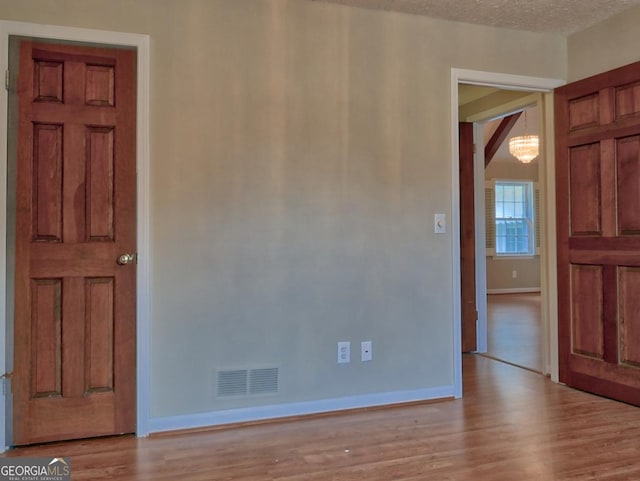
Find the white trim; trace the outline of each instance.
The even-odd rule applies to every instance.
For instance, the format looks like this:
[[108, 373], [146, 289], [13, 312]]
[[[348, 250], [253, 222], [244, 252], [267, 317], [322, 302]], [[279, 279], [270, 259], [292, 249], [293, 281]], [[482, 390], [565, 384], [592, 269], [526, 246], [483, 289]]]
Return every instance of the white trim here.
[[544, 364], [544, 374], [549, 374], [552, 381], [559, 382], [558, 331], [557, 286], [557, 256], [555, 178], [555, 137], [553, 94], [544, 94], [540, 100], [538, 106], [541, 113], [538, 118], [542, 132], [544, 128], [543, 146], [545, 155], [545, 161], [541, 166], [539, 173], [539, 178], [545, 181], [539, 186], [540, 198], [540, 242], [545, 247], [541, 251], [541, 282], [542, 292], [550, 295], [543, 295], [541, 305], [542, 336], [546, 341], [542, 346], [542, 357]]
[[[0, 100], [0, 144], [0, 179], [0, 214], [0, 341], [0, 372], [5, 373], [7, 369], [6, 360], [6, 340], [7, 328], [6, 311], [7, 307], [6, 258], [6, 252], [7, 220], [6, 216], [7, 202], [7, 144], [8, 134], [7, 130], [8, 96], [5, 89], [1, 89]], [[6, 387], [8, 381], [4, 380], [3, 392], [0, 398], [0, 448], [4, 451], [8, 450], [6, 431], [6, 396], [9, 391]], [[8, 35], [2, 34], [0, 38], [0, 67], [6, 69], [8, 65]]]
[[[523, 90], [543, 92], [548, 92], [557, 87], [565, 84], [565, 80], [549, 78], [524, 76], [464, 69], [451, 68], [451, 150], [452, 154], [451, 163], [452, 194], [451, 201], [452, 208], [451, 217], [451, 225], [453, 292], [452, 300], [453, 328], [454, 391], [457, 398], [462, 395], [461, 323], [460, 288], [460, 247], [459, 234], [460, 230], [459, 213], [459, 177], [458, 118], [458, 84], [462, 83], [495, 87], [513, 90]], [[548, 265], [548, 271], [551, 276], [555, 275], [555, 265]], [[486, 262], [486, 258], [481, 256], [476, 258], [476, 262]], [[558, 374], [553, 372], [554, 366], [551, 362], [552, 368], [551, 374], [552, 378]], [[543, 295], [550, 296], [551, 292], [547, 289]], [[553, 338], [549, 342], [553, 347]]]
[[458, 100], [458, 89], [459, 75], [456, 69], [451, 69], [451, 109], [452, 113], [451, 136], [451, 149], [452, 153], [451, 172], [452, 183], [451, 194], [451, 226], [452, 256], [451, 260], [452, 270], [452, 295], [453, 303], [452, 308], [453, 324], [452, 328], [453, 338], [454, 393], [457, 399], [463, 396], [462, 383], [462, 354], [461, 311], [461, 278], [460, 255], [460, 224], [459, 156]]
[[[531, 94], [513, 101], [502, 104], [499, 106], [494, 108], [490, 108], [472, 115], [467, 116], [465, 120], [469, 122], [480, 122], [493, 120], [522, 110], [528, 106], [534, 105], [536, 102], [538, 97], [538, 93], [533, 93]], [[495, 159], [492, 161], [495, 162], [499, 160]]]
[[[475, 233], [475, 247], [476, 307], [478, 315], [476, 329], [476, 353], [486, 353], [488, 349], [487, 310], [487, 299], [485, 294], [487, 287], [486, 262], [481, 261], [485, 255], [486, 249], [485, 190], [483, 186], [485, 175], [485, 157], [483, 148], [477, 148], [474, 157], [474, 194], [475, 202], [474, 215], [476, 228]], [[474, 123], [474, 145], [480, 145], [484, 139], [484, 126], [479, 123]]]
[[489, 295], [494, 294], [507, 294], [530, 293], [541, 293], [541, 287], [523, 287], [521, 288], [514, 288], [492, 289], [487, 289], [486, 293]]
[[487, 257], [491, 257], [493, 261], [494, 260], [499, 261], [507, 260], [505, 261], [526, 260], [535, 260], [539, 253], [537, 248], [535, 254], [530, 255], [520, 254], [501, 254], [495, 253], [495, 249], [491, 255], [487, 254]]
[[456, 77], [458, 82], [468, 84], [484, 86], [493, 86], [503, 88], [509, 90], [516, 90], [542, 92], [548, 92], [566, 83], [564, 80], [540, 77], [534, 77], [482, 71], [452, 68], [452, 74]]
[[[130, 46], [137, 48], [137, 168], [138, 173], [137, 194], [137, 239], [139, 256], [137, 282], [137, 414], [136, 435], [145, 437], [148, 433], [150, 394], [149, 378], [150, 374], [150, 347], [149, 342], [151, 313], [150, 294], [151, 264], [150, 237], [150, 189], [149, 184], [150, 170], [149, 131], [150, 39], [148, 35], [8, 21], [0, 21], [0, 73], [8, 69], [8, 42], [11, 35], [115, 45]], [[8, 96], [5, 89], [0, 90], [0, 189], [6, 189], [0, 196], [0, 319], [0, 342], [1, 350], [0, 369], [5, 368], [6, 330], [6, 285], [5, 281], [6, 251], [6, 222], [7, 114]], [[6, 446], [6, 423], [4, 405], [1, 405], [0, 432], [0, 446]]]
[[153, 433], [159, 432], [206, 427], [296, 416], [317, 414], [345, 410], [406, 403], [420, 401], [428, 401], [453, 397], [454, 393], [453, 386], [443, 386], [434, 388], [406, 391], [387, 392], [322, 400], [242, 408], [193, 414], [153, 418], [149, 420], [149, 431]]

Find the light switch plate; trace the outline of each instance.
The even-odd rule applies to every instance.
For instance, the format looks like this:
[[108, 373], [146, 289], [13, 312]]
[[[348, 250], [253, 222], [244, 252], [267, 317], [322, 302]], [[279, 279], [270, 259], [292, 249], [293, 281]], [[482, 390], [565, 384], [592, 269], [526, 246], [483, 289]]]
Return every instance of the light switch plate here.
[[446, 215], [442, 213], [438, 213], [434, 215], [434, 233], [439, 234], [445, 234], [446, 232]]

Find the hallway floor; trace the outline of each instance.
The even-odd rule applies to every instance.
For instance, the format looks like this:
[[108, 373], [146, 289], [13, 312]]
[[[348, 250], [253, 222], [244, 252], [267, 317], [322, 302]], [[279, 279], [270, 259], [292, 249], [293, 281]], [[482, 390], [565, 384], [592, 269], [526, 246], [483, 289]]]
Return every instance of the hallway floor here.
[[499, 360], [538, 372], [542, 372], [541, 340], [540, 293], [527, 293], [525, 294], [504, 294], [488, 295], [487, 302], [488, 346], [487, 356]]

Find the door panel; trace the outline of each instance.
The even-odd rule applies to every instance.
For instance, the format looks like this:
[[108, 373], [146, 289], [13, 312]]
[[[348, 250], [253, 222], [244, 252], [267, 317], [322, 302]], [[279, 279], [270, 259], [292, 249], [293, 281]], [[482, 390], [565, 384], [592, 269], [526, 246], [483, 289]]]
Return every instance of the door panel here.
[[459, 126], [460, 204], [460, 240], [461, 262], [461, 292], [462, 304], [461, 308], [462, 324], [462, 352], [476, 351], [477, 347], [477, 322], [475, 252], [475, 217], [474, 194], [474, 166], [473, 123], [461, 122]]
[[135, 51], [48, 44], [23, 41], [20, 46], [20, 68], [18, 84], [18, 134], [16, 240], [14, 402], [14, 445], [133, 432], [135, 427], [135, 264], [120, 265], [116, 262], [120, 254], [135, 252]]
[[572, 303], [571, 307], [572, 321], [572, 340], [573, 352], [596, 359], [602, 359], [604, 354], [602, 322], [602, 266], [571, 265], [571, 295]]
[[569, 154], [570, 170], [570, 189], [573, 194], [571, 198], [571, 232], [573, 236], [601, 234], [600, 222], [601, 218], [600, 207], [600, 150], [598, 144], [585, 145], [571, 149]]
[[624, 267], [619, 270], [619, 287], [620, 323], [620, 335], [621, 351], [620, 362], [625, 365], [636, 368], [640, 368], [640, 344], [637, 339], [640, 339], [640, 316], [637, 315], [640, 311], [640, 284], [640, 268]]
[[560, 363], [560, 380], [574, 387], [640, 405], [640, 316], [640, 178], [640, 64], [634, 64], [562, 87], [556, 91], [556, 159], [558, 239], [559, 355]]
[[640, 136], [624, 137], [617, 140], [617, 148], [616, 169], [618, 173], [617, 200], [616, 208], [619, 221], [619, 233], [623, 235], [636, 235], [640, 234], [640, 186], [637, 181], [640, 177]]

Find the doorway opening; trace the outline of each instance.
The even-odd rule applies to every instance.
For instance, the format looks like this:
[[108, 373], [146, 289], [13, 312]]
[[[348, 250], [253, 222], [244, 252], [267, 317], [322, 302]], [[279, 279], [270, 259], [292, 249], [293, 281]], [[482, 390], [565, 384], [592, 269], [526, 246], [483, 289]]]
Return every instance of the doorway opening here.
[[[541, 120], [537, 102], [479, 123], [481, 144], [479, 148], [484, 150], [484, 177], [477, 182], [484, 180], [484, 196], [485, 256], [479, 258], [477, 262], [485, 261], [487, 340], [485, 356], [540, 373], [544, 370], [542, 359], [541, 286], [541, 229], [540, 174], [545, 157], [538, 154], [532, 161], [523, 162], [509, 152], [509, 139], [525, 135], [541, 136]], [[501, 109], [504, 99], [513, 99], [507, 107], [510, 111], [517, 102], [535, 102], [538, 94], [490, 89], [490, 98], [483, 101]], [[460, 98], [462, 115], [482, 115], [472, 103], [462, 104], [470, 89], [480, 95], [487, 88], [461, 85], [460, 90], [467, 93]]]
[[[480, 123], [499, 119], [534, 105], [540, 117], [539, 126], [542, 139], [540, 155], [538, 179], [540, 200], [539, 214], [540, 220], [539, 232], [541, 247], [539, 255], [540, 337], [541, 372], [557, 380], [557, 320], [554, 297], [550, 294], [555, 291], [555, 218], [553, 213], [555, 198], [553, 194], [555, 182], [554, 171], [552, 109], [552, 89], [564, 83], [558, 80], [452, 69], [452, 132], [457, 133], [459, 120], [474, 123], [474, 141], [476, 148], [474, 163], [475, 208], [474, 213], [476, 247], [475, 251], [476, 279], [476, 300], [478, 313], [477, 330], [477, 348], [475, 352], [486, 354], [489, 348], [487, 290], [487, 268], [485, 198], [485, 167], [483, 130]], [[452, 135], [454, 180], [454, 205], [460, 196], [459, 170], [459, 148], [457, 135]], [[455, 243], [459, 238], [461, 229], [459, 217], [454, 224], [459, 229], [453, 233]], [[459, 262], [459, 245], [455, 245], [454, 263]], [[462, 357], [459, 343], [454, 355]], [[462, 322], [459, 306], [455, 316]], [[455, 270], [460, 273], [460, 263]], [[455, 368], [460, 368], [461, 376], [461, 361]], [[460, 299], [458, 290], [456, 299]]]
[[[476, 232], [484, 230], [485, 236], [477, 236], [477, 278], [476, 301], [482, 311], [486, 327], [482, 332], [487, 337], [476, 344], [483, 347], [477, 350], [485, 356], [520, 367], [539, 372], [543, 372], [542, 353], [542, 326], [540, 313], [541, 293], [540, 261], [541, 241], [539, 174], [545, 157], [540, 155], [525, 163], [515, 158], [508, 149], [509, 140], [515, 136], [534, 135], [541, 137], [539, 109], [537, 105], [540, 94], [527, 91], [517, 91], [464, 84], [459, 84], [459, 117], [461, 121], [473, 121], [475, 131], [476, 161], [474, 187], [477, 192], [478, 203], [475, 207]], [[467, 272], [463, 268], [462, 275], [463, 281]]]

